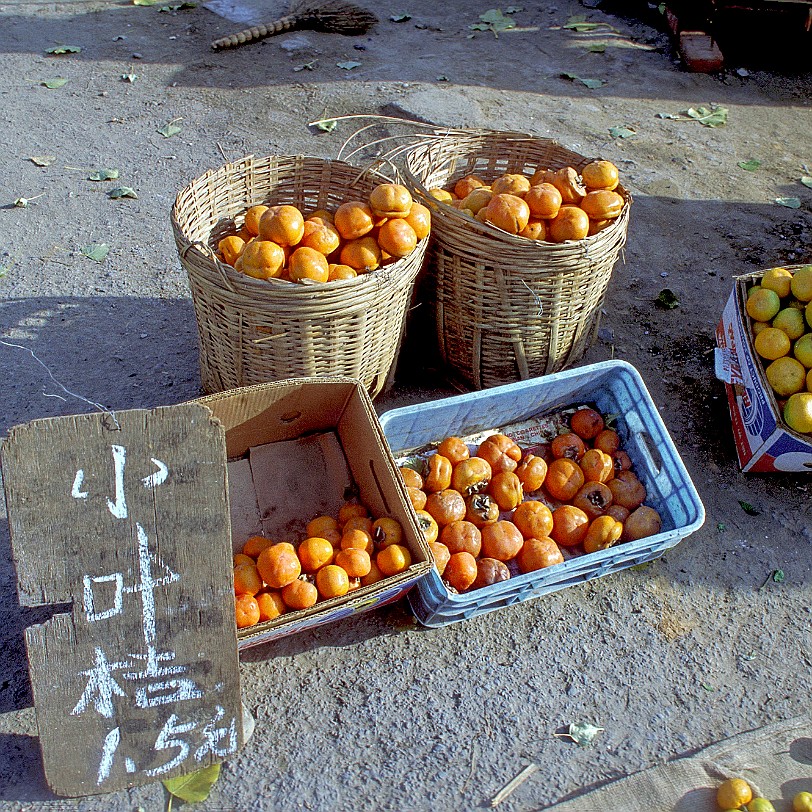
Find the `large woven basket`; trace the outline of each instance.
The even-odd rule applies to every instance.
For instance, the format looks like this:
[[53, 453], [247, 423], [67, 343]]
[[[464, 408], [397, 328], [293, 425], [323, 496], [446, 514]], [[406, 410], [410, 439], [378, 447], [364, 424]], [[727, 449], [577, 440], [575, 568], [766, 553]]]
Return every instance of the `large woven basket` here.
[[245, 157], [196, 178], [178, 194], [170, 216], [182, 265], [188, 274], [199, 332], [201, 383], [207, 393], [286, 378], [334, 375], [348, 376], [360, 380], [373, 398], [383, 389], [398, 353], [416, 275], [422, 265], [428, 240], [422, 240], [410, 256], [350, 280], [306, 284], [275, 280], [255, 280], [218, 261], [213, 250], [221, 238], [240, 229], [245, 210], [252, 205], [293, 204], [306, 213], [318, 209], [333, 209], [350, 199], [365, 199], [374, 187], [387, 178], [340, 161], [300, 156]]
[[557, 244], [521, 238], [470, 218], [449, 205], [437, 202], [429, 193], [430, 187], [447, 187], [466, 175], [475, 174], [488, 182], [505, 173], [533, 174], [536, 169], [571, 166], [579, 170], [590, 160], [561, 146], [554, 141], [520, 133], [465, 129], [423, 138], [405, 154], [404, 182], [432, 211], [432, 233], [428, 261], [428, 296], [434, 299], [438, 343], [442, 359], [453, 374], [479, 389], [556, 372], [578, 361], [593, 342], [611, 273], [626, 239], [631, 197], [621, 185], [616, 189], [627, 200], [621, 216], [608, 228], [583, 240]]

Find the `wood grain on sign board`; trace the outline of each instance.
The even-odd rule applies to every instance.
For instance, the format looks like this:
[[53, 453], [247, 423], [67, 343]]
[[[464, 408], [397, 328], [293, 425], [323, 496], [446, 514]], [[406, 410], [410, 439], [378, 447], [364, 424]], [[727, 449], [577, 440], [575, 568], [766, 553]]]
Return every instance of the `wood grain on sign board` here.
[[12, 429], [2, 451], [3, 476], [20, 600], [25, 605], [72, 602], [72, 610], [26, 630], [26, 643], [46, 779], [56, 794], [74, 796], [112, 791], [191, 772], [224, 759], [243, 743], [229, 528], [224, 430], [199, 403], [178, 406], [120, 412], [116, 416], [93, 414], [40, 420]]

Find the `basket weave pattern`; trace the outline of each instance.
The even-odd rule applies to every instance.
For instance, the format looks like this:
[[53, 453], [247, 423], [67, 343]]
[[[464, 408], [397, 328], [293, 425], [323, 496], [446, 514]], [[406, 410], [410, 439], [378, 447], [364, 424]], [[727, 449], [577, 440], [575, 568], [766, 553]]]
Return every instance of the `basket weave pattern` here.
[[488, 182], [505, 173], [533, 174], [537, 168], [583, 167], [590, 160], [549, 140], [518, 133], [468, 130], [422, 140], [407, 153], [404, 171], [405, 184], [432, 210], [432, 233], [428, 263], [430, 295], [434, 298], [438, 342], [444, 363], [459, 377], [479, 389], [555, 372], [578, 361], [593, 342], [612, 270], [626, 239], [631, 197], [621, 185], [616, 188], [628, 204], [614, 224], [586, 240], [554, 244], [517, 237], [466, 216], [450, 206], [436, 202], [427, 191], [434, 187], [446, 188], [470, 173]]
[[306, 284], [275, 280], [257, 280], [241, 274], [215, 257], [214, 250], [221, 237], [238, 232], [246, 209], [253, 205], [293, 204], [306, 213], [318, 209], [334, 209], [350, 199], [366, 199], [370, 191], [386, 178], [342, 162], [299, 156], [270, 156], [261, 158], [248, 157], [200, 176], [178, 194], [170, 217], [182, 265], [188, 274], [199, 332], [201, 380], [207, 394], [284, 378], [337, 375], [359, 379], [373, 397], [382, 391], [397, 355], [416, 276], [422, 264], [428, 240], [423, 240], [409, 256], [377, 270], [348, 280]]

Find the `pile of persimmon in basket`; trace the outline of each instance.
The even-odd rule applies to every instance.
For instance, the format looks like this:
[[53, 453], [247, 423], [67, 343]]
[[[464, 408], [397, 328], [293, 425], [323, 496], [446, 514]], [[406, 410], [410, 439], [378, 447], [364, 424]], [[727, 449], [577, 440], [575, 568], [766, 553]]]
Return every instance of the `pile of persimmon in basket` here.
[[403, 542], [402, 528], [397, 520], [387, 517], [373, 519], [368, 509], [361, 503], [350, 501], [343, 505], [336, 516], [320, 515], [307, 522], [305, 537], [296, 543], [272, 540], [263, 536], [251, 536], [244, 544], [241, 552], [234, 555], [234, 585], [236, 597], [236, 619], [238, 628], [245, 628], [260, 622], [272, 620], [289, 611], [307, 609], [322, 600], [344, 596], [354, 590], [407, 570], [412, 563], [411, 554]]
[[571, 554], [602, 551], [617, 543], [644, 538], [660, 532], [661, 518], [655, 510], [644, 505], [646, 489], [634, 472], [617, 432], [607, 427], [601, 413], [588, 407], [575, 410], [570, 419], [570, 430], [556, 436], [542, 455], [524, 451], [511, 437], [495, 432], [473, 450], [457, 436], [446, 437], [425, 461], [422, 473], [404, 465], [400, 469], [421, 528], [431, 548], [438, 571], [446, 583], [458, 592], [489, 586], [518, 575], [564, 562], [563, 547]]
[[304, 213], [294, 205], [252, 206], [245, 211], [243, 228], [238, 235], [230, 235], [220, 240], [217, 247], [220, 259], [248, 276], [260, 279], [278, 279], [293, 282], [324, 282], [353, 278], [408, 256], [429, 233], [431, 222], [429, 209], [414, 201], [408, 189], [396, 183], [383, 183], [374, 188], [366, 200], [348, 200], [332, 211], [325, 209]]
[[583, 167], [581, 173], [569, 166], [558, 169], [539, 169], [530, 177], [523, 174], [505, 174], [488, 183], [474, 174], [463, 177], [447, 189], [436, 188], [429, 190], [433, 197], [454, 207], [470, 217], [491, 224], [504, 231], [534, 240], [560, 243], [569, 240], [579, 240], [598, 233], [611, 225], [620, 215], [625, 205], [624, 197], [616, 191], [619, 180], [617, 167], [609, 161], [595, 160]]

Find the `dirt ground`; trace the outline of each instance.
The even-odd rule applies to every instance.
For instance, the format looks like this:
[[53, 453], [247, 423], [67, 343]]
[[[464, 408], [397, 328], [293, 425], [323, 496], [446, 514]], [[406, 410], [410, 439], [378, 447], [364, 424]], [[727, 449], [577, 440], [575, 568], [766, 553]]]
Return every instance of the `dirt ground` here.
[[[208, 43], [240, 26], [205, 8], [84, 0], [61, 2], [0, 1], [0, 87], [3, 157], [0, 167], [0, 418], [3, 429], [40, 417], [176, 403], [200, 395], [196, 325], [189, 290], [170, 232], [169, 211], [177, 191], [203, 171], [244, 155], [299, 154], [333, 158], [358, 126], [344, 121], [330, 134], [307, 128], [311, 120], [350, 114], [394, 114], [451, 126], [518, 130], [555, 139], [581, 154], [613, 160], [634, 197], [628, 243], [611, 281], [600, 337], [583, 362], [622, 357], [640, 369], [705, 504], [706, 525], [645, 570], [629, 570], [441, 630], [418, 627], [404, 602], [242, 654], [242, 693], [257, 725], [252, 740], [229, 762], [202, 809], [457, 810], [486, 807], [495, 793], [531, 761], [541, 768], [499, 806], [506, 812], [542, 809], [596, 786], [745, 731], [807, 711], [812, 681], [812, 515], [808, 474], [744, 476], [737, 466], [723, 387], [713, 376], [713, 333], [735, 275], [780, 264], [812, 262], [812, 191], [799, 182], [812, 165], [812, 73], [773, 68], [758, 42], [718, 76], [683, 72], [652, 4], [563, 1], [512, 8], [518, 32], [472, 31], [489, 4], [384, 1], [375, 5], [380, 23], [361, 38], [298, 30], [234, 51], [214, 53]], [[22, 632], [50, 612], [19, 607], [5, 512], [0, 527], [0, 809], [155, 810], [165, 805], [161, 784], [86, 799], [58, 800], [44, 782]], [[455, 393], [433, 356], [416, 359], [408, 343], [391, 392], [375, 401], [379, 410]], [[727, 124], [713, 128], [673, 118], [692, 106], [727, 107]], [[553, 734], [581, 720], [605, 729], [584, 749]], [[605, 25], [588, 33], [563, 27], [575, 14]], [[82, 248], [100, 242], [111, 247], [102, 263], [85, 257]], [[654, 305], [664, 287], [676, 293], [680, 305], [667, 311]], [[118, 168], [118, 181], [92, 182], [87, 175], [101, 168]], [[113, 185], [132, 187], [138, 198], [110, 199]], [[80, 52], [49, 56], [48, 48], [79, 45]], [[790, 196], [801, 201], [797, 210], [773, 202]], [[169, 121], [181, 129], [169, 138], [158, 133]], [[761, 162], [756, 172], [737, 166], [748, 159]], [[265, 17], [282, 10], [267, 0]], [[43, 167], [30, 159], [53, 156]]]

